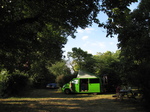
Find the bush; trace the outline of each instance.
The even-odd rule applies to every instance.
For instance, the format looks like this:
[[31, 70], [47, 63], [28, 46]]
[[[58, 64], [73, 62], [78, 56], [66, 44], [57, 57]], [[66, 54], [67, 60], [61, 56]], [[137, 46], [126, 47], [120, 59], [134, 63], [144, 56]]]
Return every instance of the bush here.
[[6, 70], [4, 68], [2, 71], [1, 69], [0, 76], [0, 95], [3, 97], [17, 96], [21, 94], [23, 91], [24, 93], [24, 91], [29, 83], [29, 81], [27, 75], [24, 73], [19, 72], [21, 71], [16, 71], [11, 74]]
[[71, 80], [77, 76], [78, 75], [61, 75], [56, 78], [56, 83], [61, 87], [65, 84], [69, 82]]
[[55, 78], [56, 80], [55, 76], [49, 73], [42, 73], [44, 74], [40, 73], [36, 73], [31, 76], [32, 87], [37, 89], [41, 89], [45, 88], [48, 83], [52, 83], [55, 82]]

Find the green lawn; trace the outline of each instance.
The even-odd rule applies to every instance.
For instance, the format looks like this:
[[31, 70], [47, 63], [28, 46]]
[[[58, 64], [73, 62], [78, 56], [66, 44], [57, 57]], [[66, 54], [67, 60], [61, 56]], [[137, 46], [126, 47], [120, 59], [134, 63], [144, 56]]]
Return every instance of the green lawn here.
[[40, 89], [38, 90], [34, 90], [27, 93], [24, 97], [16, 98], [12, 98], [0, 99], [0, 112], [146, 112], [139, 104], [138, 102], [134, 102], [128, 99], [124, 99], [123, 101], [115, 101], [115, 98], [111, 96], [114, 94], [97, 95], [85, 94], [75, 94], [67, 95], [56, 90], [44, 89]]

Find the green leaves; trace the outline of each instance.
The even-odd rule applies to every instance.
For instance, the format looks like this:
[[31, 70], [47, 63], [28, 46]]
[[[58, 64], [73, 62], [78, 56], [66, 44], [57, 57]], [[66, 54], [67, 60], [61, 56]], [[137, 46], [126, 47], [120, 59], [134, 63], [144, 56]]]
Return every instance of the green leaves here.
[[54, 0], [56, 1], [48, 0], [49, 1], [41, 0], [2, 0], [0, 3], [0, 9], [1, 13], [0, 20], [0, 31], [1, 35], [0, 40], [0, 55], [1, 59], [0, 63], [4, 65], [7, 68], [12, 71], [17, 68], [20, 69], [23, 64], [27, 61], [33, 62], [40, 59], [43, 60], [48, 60], [53, 63], [61, 59], [63, 51], [62, 50], [67, 41], [67, 37], [71, 35], [74, 39], [75, 37], [74, 33], [78, 27], [84, 28], [92, 24], [93, 21], [96, 21], [96, 18], [99, 11], [99, 0], [80, 0], [82, 1], [75, 0], [69, 1], [71, 0]]
[[66, 75], [70, 75], [71, 73], [70, 74], [70, 69], [67, 67], [66, 62], [62, 61], [58, 61], [60, 62], [56, 62], [54, 65], [53, 63], [51, 67], [48, 67], [49, 71], [55, 75], [55, 76]]
[[87, 70], [91, 72], [93, 68], [92, 65], [93, 65], [93, 61], [94, 61], [91, 54], [89, 54], [85, 51], [84, 51], [80, 48], [72, 48], [72, 52], [68, 52], [68, 57], [73, 59], [72, 65], [73, 63], [74, 67], [73, 69], [76, 71], [81, 70]]
[[108, 18], [107, 22], [102, 24], [104, 25], [103, 26], [106, 30], [107, 28], [107, 35], [105, 36], [109, 37], [107, 36], [113, 37], [114, 34], [118, 34], [122, 28], [126, 26], [127, 24], [128, 19], [130, 12], [129, 8], [128, 7], [131, 3], [136, 2], [138, 1], [136, 0], [114, 0], [116, 1], [110, 0], [103, 0], [101, 6], [100, 10], [107, 14]]
[[27, 74], [22, 73], [24, 72], [16, 71], [11, 74], [6, 70], [4, 69], [3, 68], [0, 72], [0, 96], [5, 97], [16, 96], [20, 94], [21, 92], [25, 92], [24, 91], [28, 85], [29, 84], [29, 80]]

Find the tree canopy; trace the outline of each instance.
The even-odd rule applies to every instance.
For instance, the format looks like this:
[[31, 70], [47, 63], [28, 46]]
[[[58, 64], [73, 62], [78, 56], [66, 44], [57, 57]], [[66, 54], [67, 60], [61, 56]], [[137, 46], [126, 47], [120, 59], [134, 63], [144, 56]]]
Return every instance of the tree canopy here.
[[[5, 69], [10, 74], [17, 70], [24, 71], [22, 72], [28, 73], [28, 77], [33, 78], [39, 83], [46, 79], [49, 73], [47, 67], [48, 66], [52, 66], [56, 62], [61, 60], [63, 51], [62, 50], [67, 41], [68, 36], [75, 38], [74, 34], [78, 27], [85, 28], [95, 22], [101, 27], [107, 29], [107, 35], [112, 37], [114, 34], [118, 34], [119, 46], [121, 50], [120, 61], [118, 58], [114, 58], [114, 54], [117, 57], [116, 53], [107, 52], [98, 56], [93, 56], [85, 51], [79, 48], [73, 48], [73, 52], [68, 53], [70, 54], [68, 55], [74, 59], [74, 65], [76, 65], [76, 69], [82, 68], [87, 69], [94, 72], [98, 74], [103, 73], [114, 74], [118, 75], [122, 74], [122, 78], [133, 85], [141, 87], [146, 98], [149, 99], [150, 87], [149, 79], [150, 57], [149, 59], [150, 51], [149, 52], [150, 46], [149, 44], [150, 40], [150, 6], [149, 8], [150, 2], [149, 0], [141, 0], [139, 5], [137, 9], [133, 11], [130, 10], [128, 6], [132, 3], [139, 1], [137, 0], [1, 0], [0, 3], [0, 47], [0, 69]], [[100, 19], [97, 18], [97, 14], [101, 11], [108, 15], [108, 19], [106, 23], [101, 23]], [[118, 66], [119, 70], [116, 69]]]
[[48, 71], [47, 66], [52, 66], [56, 62], [61, 60], [63, 51], [62, 50], [67, 41], [68, 36], [75, 38], [74, 34], [78, 27], [84, 28], [92, 24], [92, 22], [98, 22], [97, 15], [99, 11], [99, 0], [40, 0], [0, 0], [0, 35], [1, 33], [0, 40], [0, 71], [7, 70], [11, 74], [17, 70], [24, 72], [28, 74], [28, 78], [29, 78], [34, 82], [32, 82], [36, 87], [45, 86], [45, 84], [49, 82], [54, 81], [54, 77], [52, 73]]
[[137, 0], [114, 0], [116, 1], [112, 0], [102, 0], [101, 7], [100, 6], [100, 11], [103, 11], [106, 15], [107, 13], [108, 18], [106, 23], [100, 23], [100, 26], [103, 26], [107, 31], [107, 36], [109, 36], [113, 37], [114, 34], [118, 34], [123, 27], [127, 25], [128, 25], [127, 22], [128, 18], [129, 18], [128, 16], [130, 12], [129, 6], [133, 3], [139, 1]]
[[0, 40], [0, 55], [1, 59], [0, 63], [6, 68], [14, 72], [14, 69], [18, 69], [22, 70], [24, 67], [23, 65], [26, 63], [30, 64], [40, 59], [47, 61], [49, 60], [52, 63], [61, 59], [63, 51], [62, 50], [67, 41], [67, 37], [70, 35], [74, 38], [74, 34], [78, 27], [84, 28], [92, 24], [93, 21], [96, 22], [98, 21], [97, 16], [99, 9], [99, 0], [80, 0], [82, 1], [74, 0], [36, 0], [1, 0], [0, 3], [0, 32], [1, 35]]
[[94, 59], [92, 58], [92, 54], [88, 54], [87, 52], [82, 50], [81, 48], [75, 48], [77, 47], [73, 48], [72, 47], [72, 52], [68, 52], [68, 57], [73, 59], [72, 64], [72, 68], [74, 71], [83, 70], [87, 70], [91, 72], [92, 72], [94, 65], [93, 67]]
[[[104, 8], [104, 9], [107, 14], [109, 18], [107, 23], [103, 26], [108, 29], [107, 30], [108, 35], [117, 34], [118, 36], [119, 46], [121, 50], [121, 61], [122, 67], [121, 69], [122, 75], [126, 80], [129, 83], [135, 86], [139, 86], [140, 89], [141, 87], [144, 94], [144, 97], [147, 97], [146, 101], [150, 102], [149, 97], [150, 89], [150, 85], [149, 81], [150, 79], [149, 72], [150, 74], [149, 67], [150, 67], [149, 63], [150, 59], [149, 57], [150, 53], [149, 48], [150, 50], [150, 43], [149, 45], [150, 39], [150, 28], [149, 30], [150, 24], [150, 9], [149, 4], [150, 6], [150, 1], [148, 0], [141, 0], [139, 5], [137, 9], [130, 11], [127, 4], [133, 2], [138, 1], [136, 0], [119, 0], [117, 1], [119, 4], [110, 4], [113, 3], [112, 1], [109, 5], [108, 3], [106, 8]], [[119, 3], [124, 3], [122, 4]]]

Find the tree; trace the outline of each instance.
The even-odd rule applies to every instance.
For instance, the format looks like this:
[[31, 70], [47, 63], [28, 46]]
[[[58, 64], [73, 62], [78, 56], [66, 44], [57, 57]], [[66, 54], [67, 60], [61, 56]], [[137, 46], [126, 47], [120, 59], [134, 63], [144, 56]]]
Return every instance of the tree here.
[[43, 59], [48, 59], [52, 61], [57, 61], [61, 59], [62, 53], [62, 49], [67, 41], [67, 38], [70, 34], [74, 39], [74, 33], [78, 27], [84, 28], [92, 24], [93, 20], [95, 22], [99, 21], [96, 18], [98, 12], [99, 4], [98, 5], [99, 0], [92, 0], [82, 1], [72, 0], [74, 1], [66, 0], [54, 0], [56, 1], [50, 0], [47, 1], [43, 0], [21, 0], [23, 1], [17, 0], [14, 1], [10, 0], [2, 0], [0, 3], [0, 9], [1, 13], [0, 22], [0, 34], [1, 32], [0, 50], [1, 64], [10, 71], [14, 71], [16, 69], [22, 69], [24, 64], [29, 61], [30, 65], [34, 60]]
[[63, 60], [58, 62], [57, 61], [54, 65], [53, 63], [52, 66], [48, 67], [49, 71], [53, 73], [55, 76], [66, 75], [70, 75], [70, 73], [71, 75], [70, 70], [67, 66], [65, 61]]
[[96, 53], [98, 54], [93, 56], [93, 57], [95, 60], [94, 67], [95, 73], [101, 77], [102, 79], [105, 76], [107, 76], [107, 84], [103, 85], [105, 87], [106, 91], [115, 91], [115, 87], [120, 84], [121, 84], [120, 71], [118, 70], [119, 68], [120, 62], [119, 57], [120, 51], [116, 51], [116, 53], [115, 53], [108, 51], [104, 53]]
[[23, 93], [29, 85], [30, 83], [28, 82], [30, 82], [28, 78], [28, 75], [19, 71], [16, 71], [11, 74], [5, 69], [2, 69], [0, 72], [0, 96], [3, 97], [7, 97], [20, 95], [20, 93]]
[[[40, 83], [44, 84], [47, 77], [48, 79], [47, 64], [53, 65], [56, 62], [61, 60], [63, 51], [62, 50], [67, 41], [67, 36], [71, 36], [75, 38], [74, 34], [78, 27], [84, 28], [88, 26], [88, 25], [92, 25], [92, 22], [98, 22], [97, 15], [99, 11], [99, 0], [68, 0], [0, 0], [0, 35], [1, 33], [0, 40], [0, 64], [2, 68], [6, 68], [11, 75], [15, 70], [19, 70], [29, 74], [30, 78], [32, 78], [35, 83]], [[48, 74], [51, 75], [51, 73]]]
[[[106, 24], [103, 24], [103, 26], [108, 29], [107, 30], [108, 35], [117, 34], [118, 34], [119, 46], [121, 49], [121, 56], [122, 70], [121, 70], [123, 75], [122, 76], [127, 82], [127, 83], [131, 84], [135, 86], [139, 86], [143, 91], [144, 96], [146, 101], [150, 103], [150, 96], [149, 98], [150, 91], [150, 87], [149, 78], [150, 80], [149, 73], [150, 73], [149, 68], [150, 67], [149, 63], [150, 59], [149, 57], [150, 53], [149, 51], [150, 47], [149, 42], [150, 40], [149, 35], [150, 29], [149, 31], [150, 24], [149, 15], [150, 9], [149, 4], [150, 6], [150, 1], [148, 0], [141, 0], [141, 1], [137, 9], [132, 12], [131, 12], [127, 6], [131, 3], [136, 1], [138, 0], [120, 0], [112, 2], [111, 0], [109, 4], [109, 2], [105, 0], [106, 1], [102, 4], [105, 8], [102, 8], [107, 14], [109, 18]], [[113, 3], [116, 2], [116, 4]]]
[[73, 65], [73, 70], [77, 71], [80, 70], [86, 70], [90, 72], [93, 72], [94, 59], [92, 58], [92, 54], [88, 54], [85, 50], [84, 52], [81, 48], [72, 48], [72, 52], [68, 52], [68, 57], [73, 59], [72, 63]]
[[77, 76], [73, 74], [69, 71], [71, 71], [69, 67], [67, 65], [67, 61], [63, 60], [62, 60], [58, 62], [57, 62], [54, 64], [51, 65], [53, 66], [49, 66], [47, 67], [49, 71], [55, 75], [56, 77], [55, 82], [61, 87], [65, 84], [69, 82], [71, 80]]
[[114, 34], [118, 34], [122, 28], [128, 24], [127, 22], [129, 18], [130, 10], [128, 6], [132, 5], [130, 4], [136, 2], [139, 0], [114, 0], [116, 1], [112, 0], [102, 0], [101, 7], [100, 6], [100, 11], [103, 11], [106, 15], [107, 13], [108, 18], [106, 23], [100, 23], [99, 26], [103, 26], [107, 31], [107, 37], [109, 36], [113, 37]]
[[[120, 42], [119, 46], [121, 47], [121, 53], [124, 57], [124, 62], [126, 61], [130, 62], [127, 67], [127, 63], [124, 63], [124, 67], [128, 70], [128, 74], [126, 74], [126, 77], [130, 84], [132, 81], [132, 85], [140, 86], [139, 87], [143, 89], [144, 95], [147, 98], [146, 101], [150, 102], [149, 98], [150, 99], [148, 94], [150, 93], [149, 88], [150, 90], [150, 86], [149, 79], [150, 79], [149, 74], [150, 73], [149, 68], [150, 67], [149, 63], [150, 59], [149, 57], [150, 53], [149, 51], [150, 47], [149, 43], [150, 41], [149, 35], [150, 29], [149, 31], [150, 24], [149, 15], [150, 9], [149, 7], [150, 1], [146, 0], [142, 0], [140, 4], [139, 5], [138, 9], [134, 10], [130, 15], [129, 17], [130, 17], [128, 24], [128, 26], [124, 28], [123, 29], [120, 33], [119, 37], [118, 37]], [[140, 15], [142, 16], [139, 16]]]

